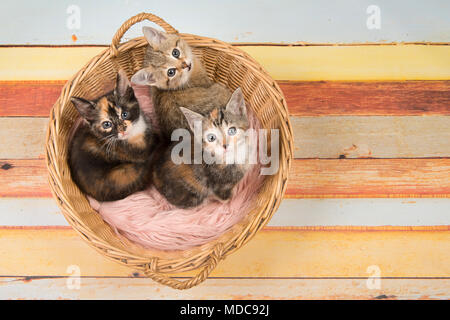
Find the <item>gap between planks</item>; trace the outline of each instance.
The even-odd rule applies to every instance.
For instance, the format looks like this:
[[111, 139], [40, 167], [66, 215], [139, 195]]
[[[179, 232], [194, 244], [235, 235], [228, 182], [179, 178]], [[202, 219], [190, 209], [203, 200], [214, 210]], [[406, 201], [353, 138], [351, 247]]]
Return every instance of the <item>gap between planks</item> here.
[[[356, 42], [352, 43], [344, 42], [335, 43], [321, 42], [308, 42], [300, 41], [279, 43], [277, 42], [240, 42], [235, 41], [227, 43], [233, 46], [239, 47], [244, 46], [277, 46], [281, 47], [310, 46], [381, 46], [418, 45], [434, 46], [432, 45], [443, 46], [450, 45], [450, 42], [442, 42], [438, 41], [434, 42], [426, 41], [403, 41], [381, 42]], [[103, 44], [0, 44], [0, 48], [69, 48], [92, 47], [108, 48], [110, 46]]]
[[[377, 232], [381, 231], [386, 232], [396, 231], [405, 232], [405, 231], [409, 232], [422, 231], [431, 232], [450, 231], [450, 225], [393, 225], [378, 225], [374, 226], [360, 225], [342, 225], [308, 226], [278, 226], [270, 225], [270, 223], [261, 230], [268, 231], [311, 231], [318, 232], [322, 231], [331, 232]], [[40, 230], [72, 230], [73, 228], [68, 225], [0, 225], [0, 230], [27, 230], [31, 231]], [[62, 223], [67, 223], [65, 219]]]

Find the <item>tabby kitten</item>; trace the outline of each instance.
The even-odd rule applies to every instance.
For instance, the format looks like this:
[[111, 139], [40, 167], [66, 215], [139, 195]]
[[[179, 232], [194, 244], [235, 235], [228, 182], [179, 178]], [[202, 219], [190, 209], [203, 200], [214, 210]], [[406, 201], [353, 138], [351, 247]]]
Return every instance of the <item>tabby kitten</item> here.
[[162, 134], [170, 140], [172, 131], [178, 128], [190, 128], [180, 108], [181, 106], [193, 111], [205, 114], [217, 107], [225, 105], [230, 98], [231, 92], [223, 85], [212, 81], [208, 76], [200, 60], [193, 53], [189, 45], [177, 35], [165, 33], [149, 27], [143, 27], [143, 33], [149, 44], [144, 60], [144, 67], [130, 78], [133, 83], [141, 85], [150, 85], [156, 114], [159, 121]]
[[109, 201], [121, 199], [136, 191], [144, 189], [148, 184], [151, 177], [150, 173], [152, 152], [156, 144], [156, 139], [151, 130], [150, 125], [139, 106], [127, 77], [123, 71], [118, 72], [115, 89], [111, 92], [95, 100], [91, 101], [76, 97], [70, 97], [73, 103], [85, 122], [77, 131], [72, 140], [69, 151], [69, 161], [72, 177], [81, 190], [86, 194], [100, 201]]
[[208, 163], [204, 161], [200, 164], [186, 164], [182, 163], [177, 165], [172, 160], [171, 156], [172, 150], [176, 144], [172, 144], [155, 162], [155, 166], [159, 168], [153, 172], [153, 182], [157, 190], [172, 204], [181, 208], [188, 208], [198, 206], [210, 195], [220, 201], [227, 201], [232, 197], [234, 187], [243, 177], [249, 167], [248, 163], [227, 163], [226, 159], [229, 154], [239, 153], [246, 149], [241, 147], [247, 143], [246, 131], [249, 127], [244, 99], [240, 87], [233, 94], [226, 107], [215, 108], [206, 117], [200, 114], [185, 108], [181, 109], [192, 131], [195, 131], [194, 122], [202, 122], [202, 135], [194, 137], [202, 146], [204, 157], [216, 157], [217, 163]]

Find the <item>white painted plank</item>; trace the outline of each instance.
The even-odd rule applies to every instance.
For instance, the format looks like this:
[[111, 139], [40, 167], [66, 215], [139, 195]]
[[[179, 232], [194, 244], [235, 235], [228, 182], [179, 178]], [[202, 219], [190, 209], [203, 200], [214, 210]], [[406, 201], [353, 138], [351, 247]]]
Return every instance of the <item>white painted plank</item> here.
[[0, 278], [0, 299], [175, 299], [179, 300], [190, 299], [196, 300], [213, 299], [359, 299], [449, 299], [450, 279], [380, 279], [380, 287], [376, 286], [378, 279], [236, 279], [208, 279], [198, 286], [188, 290], [178, 291], [158, 284], [149, 279], [141, 278], [83, 278], [79, 279], [67, 278], [33, 279], [9, 278]]
[[43, 156], [45, 152], [45, 137], [49, 119], [47, 118], [31, 118], [26, 117], [22, 118], [9, 117], [0, 117], [0, 144], [0, 159], [38, 158]]
[[371, 157], [378, 158], [405, 158], [428, 157], [448, 157], [450, 153], [450, 116], [325, 116], [321, 117], [290, 117], [294, 132], [295, 158], [338, 158], [342, 156], [349, 158]]
[[[406, 199], [384, 198], [371, 199], [353, 198], [351, 199], [284, 199], [268, 225], [272, 227], [336, 226], [421, 226], [450, 225], [450, 199], [442, 198], [426, 198]], [[69, 226], [53, 199], [37, 198], [25, 198], [21, 199], [11, 198], [2, 198], [0, 202], [0, 226]]]
[[53, 199], [41, 198], [0, 198], [0, 226], [67, 226], [69, 225], [61, 213], [59, 208]]
[[[291, 121], [293, 128], [295, 149], [294, 158], [338, 158], [342, 155], [348, 158], [362, 158], [366, 157], [381, 158], [407, 158], [450, 157], [450, 116], [341, 116], [301, 117], [291, 116]], [[0, 141], [4, 142], [0, 150], [0, 159], [30, 159], [39, 157], [44, 154], [45, 133], [48, 122], [48, 118], [14, 118], [0, 117]]]
[[[250, 42], [295, 42], [300, 41], [320, 43], [335, 43], [416, 41], [448, 42], [450, 38], [450, 21], [448, 17], [450, 10], [450, 3], [445, 0], [414, 1], [402, 0], [393, 1], [385, 0], [372, 1], [366, 0], [359, 1], [347, 0], [335, 2], [327, 0], [306, 1], [284, 0], [279, 1], [263, 0], [250, 0], [227, 2], [201, 0], [187, 1], [177, 0], [167, 1], [149, 0], [145, 1], [133, 0], [104, 0], [96, 1], [80, 0], [72, 2], [45, 0], [37, 1], [18, 0], [16, 1], [1, 1], [0, 6], [0, 14], [4, 26], [0, 31], [1, 44], [109, 44], [114, 33], [127, 18], [144, 11], [157, 14], [182, 32], [203, 35], [227, 41]], [[379, 29], [368, 29], [367, 24], [368, 15], [367, 10], [370, 5], [377, 5], [380, 10], [381, 25]], [[80, 11], [80, 28], [71, 30], [67, 26], [67, 21], [71, 15], [67, 11], [70, 5], [77, 5]], [[140, 35], [140, 28], [136, 28], [126, 36], [130, 38]], [[78, 39], [75, 43], [71, 38], [74, 33]]]
[[417, 226], [450, 225], [450, 199], [444, 198], [406, 198], [402, 199], [394, 198], [376, 198], [372, 199], [358, 198], [350, 199], [284, 199], [279, 208], [269, 223], [269, 226]]

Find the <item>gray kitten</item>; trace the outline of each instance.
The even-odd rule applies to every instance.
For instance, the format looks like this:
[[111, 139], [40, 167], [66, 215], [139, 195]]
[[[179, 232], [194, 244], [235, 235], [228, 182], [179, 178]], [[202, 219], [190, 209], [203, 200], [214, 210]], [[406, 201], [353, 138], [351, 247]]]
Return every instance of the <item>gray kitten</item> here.
[[156, 113], [160, 126], [163, 135], [170, 140], [172, 131], [178, 128], [190, 128], [180, 108], [181, 107], [203, 114], [209, 113], [214, 108], [225, 105], [230, 98], [231, 92], [222, 84], [213, 82], [208, 76], [200, 60], [193, 53], [190, 47], [182, 38], [175, 34], [170, 34], [148, 27], [143, 27], [143, 33], [149, 44], [144, 59], [144, 67], [130, 78], [133, 83], [141, 85], [148, 85], [152, 87], [152, 95]]
[[246, 152], [247, 138], [246, 132], [249, 127], [244, 99], [241, 89], [238, 87], [225, 107], [214, 108], [209, 114], [205, 116], [185, 108], [180, 108], [193, 132], [195, 131], [194, 122], [201, 122], [202, 126], [201, 136], [196, 136], [197, 142], [202, 144], [203, 155], [217, 159], [218, 163], [207, 164], [203, 160], [202, 164], [175, 164], [172, 160], [171, 155], [174, 143], [156, 160], [155, 167], [159, 169], [153, 171], [153, 182], [158, 191], [167, 198], [170, 203], [181, 208], [188, 208], [198, 206], [208, 197], [212, 196], [221, 201], [227, 201], [232, 197], [234, 188], [243, 177], [250, 166], [245, 162], [228, 164], [226, 160], [229, 155], [246, 158], [239, 153]]

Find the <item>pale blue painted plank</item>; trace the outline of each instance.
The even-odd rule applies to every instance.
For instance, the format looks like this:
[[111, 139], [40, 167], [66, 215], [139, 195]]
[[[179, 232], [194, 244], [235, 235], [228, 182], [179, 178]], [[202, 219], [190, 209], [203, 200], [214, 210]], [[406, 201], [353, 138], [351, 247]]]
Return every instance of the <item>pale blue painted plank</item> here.
[[2, 198], [0, 201], [0, 226], [68, 226], [68, 224], [64, 217], [60, 212], [60, 210], [53, 199], [41, 198]]
[[278, 210], [270, 221], [269, 225], [274, 226], [419, 226], [450, 225], [450, 199], [444, 198], [351, 198], [347, 199], [284, 199]]
[[[415, 41], [450, 42], [450, 1], [444, 0], [415, 1], [403, 0], [392, 1], [388, 0], [353, 0], [333, 1], [325, 0], [307, 1], [285, 0], [276, 1], [266, 0], [220, 1], [195, 0], [191, 1], [173, 0], [169, 1], [109, 0], [90, 1], [86, 0], [61, 1], [51, 0], [31, 1], [17, 0], [15, 1], [1, 1], [0, 6], [0, 13], [2, 24], [0, 31], [0, 44], [73, 44], [72, 33], [78, 37], [76, 44], [109, 44], [114, 33], [127, 18], [144, 11], [159, 15], [182, 32], [208, 36], [231, 42], [283, 42], [290, 43], [300, 41], [319, 43], [343, 43], [393, 41]], [[68, 30], [66, 23], [69, 16], [66, 12], [69, 5], [77, 5], [81, 11], [81, 28], [77, 30]], [[381, 18], [381, 28], [369, 30], [365, 24], [369, 15], [366, 11], [369, 6], [375, 4], [380, 8]], [[127, 35], [129, 39], [140, 35], [140, 27], [136, 27]]]
[[[417, 226], [450, 225], [450, 199], [440, 198], [392, 199], [356, 199], [285, 199], [271, 220], [268, 225], [276, 227], [295, 226], [381, 226], [387, 225], [396, 226]], [[28, 198], [18, 199], [5, 199], [0, 199], [0, 226], [67, 226], [67, 223], [53, 199]]]

